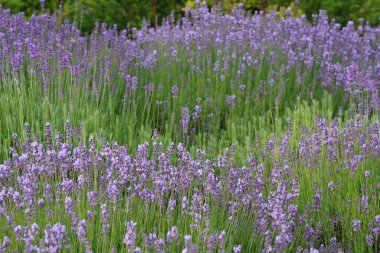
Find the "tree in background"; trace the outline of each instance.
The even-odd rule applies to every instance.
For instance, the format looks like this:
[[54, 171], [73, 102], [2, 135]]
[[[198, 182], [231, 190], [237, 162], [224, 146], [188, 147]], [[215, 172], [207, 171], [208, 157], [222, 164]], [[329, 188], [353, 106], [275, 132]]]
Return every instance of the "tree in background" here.
[[334, 0], [336, 1], [328, 0], [305, 0], [301, 2], [300, 6], [307, 16], [310, 17], [320, 9], [326, 10], [330, 18], [334, 18], [338, 23], [345, 24], [350, 20], [353, 20], [357, 22], [360, 18], [364, 18], [368, 21], [373, 25], [379, 24], [380, 12], [380, 0]]
[[90, 0], [77, 0], [77, 6], [73, 3], [76, 0], [70, 0], [65, 2], [64, 8], [67, 12], [67, 16], [74, 16], [78, 17], [78, 12], [80, 12], [80, 26], [83, 31], [91, 31], [91, 30], [96, 22], [104, 22], [110, 25], [116, 24], [123, 29], [128, 24], [139, 27], [144, 19], [149, 20], [153, 25], [157, 19], [158, 23], [165, 17], [169, 15], [172, 10], [180, 10], [180, 6], [184, 4], [184, 1], [172, 0], [96, 0], [98, 1]]
[[[312, 14], [318, 13], [321, 9], [326, 10], [330, 18], [334, 18], [340, 24], [345, 25], [350, 19], [357, 23], [361, 17], [370, 22], [371, 25], [375, 25], [379, 24], [380, 12], [380, 0], [206, 0], [207, 4], [211, 6], [216, 3], [221, 3], [225, 10], [230, 10], [239, 3], [243, 3], [246, 9], [254, 11], [259, 10], [271, 11], [275, 10], [279, 11], [281, 7], [291, 8], [294, 14], [305, 13], [311, 21]], [[187, 0], [186, 4], [189, 6], [194, 6], [196, 0]]]
[[[150, 20], [153, 25], [156, 20], [160, 22], [164, 17], [169, 16], [172, 10], [179, 12], [184, 5], [186, 0], [63, 0], [59, 1], [53, 0], [48, 0], [44, 3], [45, 11], [57, 11], [61, 5], [63, 17], [68, 17], [73, 21], [77, 22], [82, 31], [87, 32], [92, 30], [96, 22], [104, 22], [110, 25], [116, 24], [120, 28], [124, 28], [128, 24], [139, 27], [144, 19]], [[43, 12], [41, 5], [40, 0], [0, 0], [0, 4], [5, 8], [10, 8], [13, 13], [24, 12], [27, 17], [33, 14], [38, 14]]]

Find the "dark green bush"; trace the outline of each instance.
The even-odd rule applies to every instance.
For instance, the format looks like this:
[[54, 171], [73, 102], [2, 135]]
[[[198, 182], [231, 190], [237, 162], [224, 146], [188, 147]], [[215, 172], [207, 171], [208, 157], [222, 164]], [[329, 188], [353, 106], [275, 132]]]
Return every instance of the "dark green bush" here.
[[375, 25], [379, 24], [380, 12], [380, 0], [320, 0], [303, 0], [300, 5], [301, 8], [310, 18], [313, 13], [317, 13], [320, 8], [326, 10], [330, 18], [334, 18], [338, 23], [345, 24], [350, 20], [357, 22], [360, 18], [364, 18], [365, 20], [369, 21], [371, 25]]

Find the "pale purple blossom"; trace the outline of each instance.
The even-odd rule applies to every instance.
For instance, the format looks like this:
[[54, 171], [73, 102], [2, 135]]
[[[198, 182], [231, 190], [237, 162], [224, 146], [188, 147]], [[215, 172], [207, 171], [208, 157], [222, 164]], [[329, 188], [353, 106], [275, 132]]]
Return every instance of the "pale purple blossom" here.
[[132, 249], [135, 247], [136, 239], [136, 225], [138, 224], [133, 221], [128, 221], [126, 225], [126, 233], [124, 237], [123, 243], [128, 247], [126, 248]]

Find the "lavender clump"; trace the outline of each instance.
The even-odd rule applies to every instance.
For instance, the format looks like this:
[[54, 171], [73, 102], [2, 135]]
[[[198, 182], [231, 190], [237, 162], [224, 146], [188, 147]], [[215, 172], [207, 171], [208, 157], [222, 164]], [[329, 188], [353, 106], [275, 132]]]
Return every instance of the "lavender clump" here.
[[[357, 120], [350, 121], [344, 126], [337, 128], [330, 122], [317, 120], [316, 128], [305, 131], [301, 135], [298, 149], [294, 150], [287, 144], [293, 133], [267, 141], [264, 146], [265, 156], [261, 153], [248, 159], [248, 167], [235, 165], [236, 147], [233, 146], [214, 162], [207, 159], [204, 151], [198, 150], [194, 158], [182, 143], [176, 147], [171, 144], [167, 150], [157, 144], [158, 134], [154, 134], [152, 141], [155, 152], [149, 154], [149, 142], [139, 145], [135, 154], [129, 153], [126, 147], [104, 141], [101, 150], [94, 149], [94, 138], [89, 139], [89, 145], [80, 144], [76, 148], [69, 144], [70, 139], [45, 147], [37, 142], [32, 142], [29, 149], [22, 150], [0, 166], [3, 181], [7, 183], [0, 192], [0, 206], [3, 214], [7, 214], [8, 223], [11, 227], [14, 238], [25, 243], [25, 250], [31, 252], [36, 249], [57, 252], [70, 246], [70, 235], [74, 234], [87, 253], [92, 249], [89, 227], [99, 226], [99, 241], [109, 237], [117, 223], [113, 218], [125, 211], [130, 216], [136, 208], [149, 214], [151, 206], [163, 212], [162, 221], [167, 227], [166, 231], [138, 229], [137, 225], [141, 220], [127, 222], [122, 244], [130, 251], [143, 251], [148, 248], [159, 253], [169, 249], [187, 252], [224, 250], [229, 249], [234, 252], [241, 252], [247, 245], [230, 241], [230, 236], [234, 237], [243, 223], [249, 222], [252, 229], [252, 236], [260, 238], [266, 243], [262, 247], [267, 251], [284, 251], [302, 235], [303, 246], [320, 250], [326, 248], [333, 250], [354, 246], [349, 243], [337, 242], [333, 234], [323, 247], [319, 243], [324, 229], [341, 229], [343, 217], [338, 213], [333, 215], [324, 211], [327, 201], [338, 194], [344, 194], [345, 184], [337, 176], [324, 183], [325, 187], [319, 188], [316, 181], [310, 190], [313, 194], [303, 210], [299, 204], [303, 192], [293, 164], [296, 158], [293, 154], [298, 151], [300, 155], [297, 162], [303, 164], [312, 173], [319, 169], [316, 150], [310, 143], [319, 143], [318, 150], [321, 154], [331, 146], [345, 151], [349, 162], [326, 156], [331, 162], [331, 173], [346, 173], [351, 177], [362, 178], [366, 183], [362, 194], [356, 197], [358, 206], [352, 210], [359, 216], [351, 221], [352, 226], [345, 236], [354, 233], [356, 238], [362, 238], [363, 245], [374, 248], [380, 229], [380, 215], [373, 215], [373, 211], [378, 212], [373, 195], [376, 185], [363, 178], [363, 161], [378, 159], [379, 125]], [[38, 245], [39, 225], [35, 220], [39, 212], [46, 212], [46, 221], [53, 221], [58, 213], [66, 222], [44, 227], [44, 237]], [[218, 232], [212, 230], [216, 217], [216, 208], [225, 208], [225, 220], [218, 220], [229, 226]], [[28, 226], [18, 225], [10, 212], [21, 210], [26, 213]], [[188, 218], [188, 234], [174, 222], [177, 216]], [[313, 216], [319, 213], [329, 216], [332, 222], [324, 225]], [[351, 150], [351, 143], [365, 145], [370, 148]], [[64, 206], [64, 211], [48, 209], [55, 204]], [[347, 194], [346, 208], [351, 208], [353, 202]], [[191, 241], [195, 233], [200, 233], [200, 242]], [[367, 227], [362, 220], [372, 220]], [[38, 184], [43, 189], [41, 193], [37, 192]], [[354, 166], [355, 157], [361, 157]], [[353, 129], [361, 133], [352, 135]], [[4, 249], [9, 244], [5, 238]], [[267, 159], [271, 161], [271, 165], [266, 164]], [[342, 172], [335, 167], [343, 167]], [[5, 205], [7, 200], [13, 205]], [[375, 138], [362, 138], [367, 135]], [[84, 212], [87, 218], [81, 219]]]
[[138, 224], [132, 221], [128, 221], [126, 226], [127, 228], [127, 229], [123, 242], [127, 247], [128, 248], [132, 250], [133, 249], [134, 249], [136, 241], [136, 225]]
[[[2, 137], [7, 146], [13, 141], [9, 154], [0, 166], [0, 219], [4, 226], [0, 233], [0, 251], [47, 252], [74, 251], [127, 252], [285, 252], [290, 251], [307, 252], [379, 252], [380, 222], [378, 168], [380, 153], [380, 134], [377, 111], [379, 106], [380, 58], [379, 50], [380, 30], [361, 21], [357, 29], [352, 21], [343, 28], [321, 11], [311, 25], [303, 14], [294, 18], [287, 9], [284, 14], [258, 12], [253, 14], [245, 13], [241, 5], [225, 15], [218, 5], [211, 9], [204, 3], [196, 0], [196, 8], [185, 8], [183, 19], [177, 20], [172, 15], [153, 28], [145, 20], [140, 28], [119, 29], [98, 23], [90, 36], [83, 36], [75, 23], [59, 22], [60, 16], [46, 14], [26, 19], [22, 13], [14, 14], [0, 7], [0, 74], [4, 90], [21, 92], [26, 100], [41, 96], [41, 108], [36, 113], [26, 106], [19, 108], [32, 125], [24, 124], [25, 133]], [[45, 125], [45, 134], [39, 135], [35, 130], [44, 125], [27, 115], [47, 116], [57, 102], [57, 113], [62, 107], [75, 108], [62, 112], [78, 122], [76, 116], [83, 112], [86, 129], [52, 118]], [[0, 134], [13, 132], [11, 120], [5, 115]], [[334, 108], [322, 114], [313, 121], [314, 109], [320, 106]], [[109, 128], [94, 129], [91, 122], [110, 121]], [[65, 125], [63, 134], [53, 132], [52, 126]], [[128, 136], [129, 147], [122, 142], [115, 136]], [[99, 137], [84, 140], [87, 134], [99, 132]], [[303, 104], [303, 99], [316, 102], [313, 108]], [[273, 132], [261, 128], [267, 124], [273, 124]], [[136, 116], [141, 132], [131, 122]], [[101, 139], [104, 130], [112, 139]], [[352, 105], [356, 108], [347, 112], [342, 109]], [[76, 108], [89, 103], [97, 107]], [[232, 145], [223, 153], [218, 152], [227, 145]], [[282, 118], [293, 105], [296, 109]], [[300, 97], [296, 107], [291, 99]], [[136, 146], [141, 135], [145, 142]], [[31, 82], [30, 86], [22, 84], [26, 79]], [[148, 135], [156, 128], [151, 141]], [[203, 151], [192, 143], [202, 144]], [[241, 131], [248, 134], [241, 138]]]

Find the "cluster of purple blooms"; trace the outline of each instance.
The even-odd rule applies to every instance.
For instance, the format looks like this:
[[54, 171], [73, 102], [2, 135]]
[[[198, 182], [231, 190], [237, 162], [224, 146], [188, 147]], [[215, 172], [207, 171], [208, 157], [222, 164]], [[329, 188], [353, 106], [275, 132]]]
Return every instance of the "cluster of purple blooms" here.
[[[209, 10], [205, 4], [194, 9], [186, 8], [184, 17], [177, 21], [169, 16], [160, 27], [149, 27], [146, 22], [140, 30], [132, 28], [129, 35], [126, 29], [118, 32], [117, 27], [108, 28], [103, 24], [97, 26], [89, 38], [82, 36], [74, 23], [64, 23], [57, 26], [57, 17], [50, 15], [32, 16], [28, 21], [22, 13], [12, 15], [8, 9], [0, 9], [0, 46], [1, 58], [0, 69], [2, 76], [17, 78], [23, 68], [36, 77], [42, 79], [49, 85], [66, 71], [75, 77], [73, 81], [91, 80], [92, 74], [100, 75], [96, 81], [108, 83], [118, 77], [125, 78], [127, 86], [132, 90], [137, 88], [138, 82], [135, 76], [130, 76], [131, 69], [146, 68], [156, 68], [159, 55], [163, 54], [167, 64], [177, 64], [178, 51], [185, 53], [188, 58], [187, 62], [193, 70], [202, 72], [202, 67], [196, 58], [207, 51], [206, 64], [216, 72], [227, 75], [233, 64], [238, 63], [235, 79], [249, 73], [252, 68], [257, 68], [264, 60], [276, 65], [285, 59], [286, 65], [281, 65], [281, 72], [285, 72], [297, 66], [297, 71], [302, 71], [300, 67], [305, 66], [311, 71], [317, 64], [319, 68], [314, 77], [322, 80], [324, 86], [344, 86], [348, 90], [360, 89], [372, 92], [376, 90], [380, 76], [379, 51], [376, 45], [379, 41], [380, 28], [367, 25], [362, 21], [357, 29], [351, 21], [344, 28], [333, 21], [329, 23], [326, 13], [322, 12], [315, 16], [314, 24], [309, 24], [304, 16], [295, 18], [289, 15], [278, 20], [277, 13], [248, 15], [241, 9], [237, 8], [229, 15], [222, 15], [217, 8]], [[268, 81], [272, 84], [276, 77], [272, 71]], [[217, 56], [210, 56], [215, 52]]]
[[[271, 139], [253, 155], [249, 156], [246, 166], [237, 166], [234, 160], [235, 150], [233, 146], [216, 160], [207, 159], [204, 151], [198, 149], [194, 158], [181, 143], [176, 147], [172, 144], [165, 150], [154, 134], [151, 145], [146, 143], [139, 145], [134, 155], [128, 152], [127, 147], [102, 141], [100, 151], [96, 147], [96, 141], [91, 137], [87, 144], [72, 145], [74, 139], [70, 123], [66, 122], [66, 139], [58, 132], [53, 143], [50, 123], [46, 123], [45, 143], [34, 142], [28, 134], [29, 126], [25, 126], [28, 139], [23, 144], [19, 143], [19, 137], [15, 134], [10, 159], [0, 166], [0, 179], [2, 187], [0, 194], [0, 220], [4, 226], [0, 233], [4, 238], [0, 250], [5, 251], [22, 244], [24, 252], [58, 252], [77, 239], [87, 252], [93, 251], [92, 242], [108, 236], [116, 221], [112, 217], [125, 209], [128, 216], [136, 203], [140, 203], [142, 208], [139, 212], [149, 212], [149, 207], [154, 206], [164, 214], [160, 223], [166, 223], [164, 231], [145, 231], [140, 225], [144, 220], [127, 220], [122, 240], [124, 247], [132, 252], [178, 250], [185, 252], [208, 252], [223, 251], [228, 244], [234, 252], [249, 251], [250, 245], [240, 244], [237, 236], [241, 225], [249, 228], [250, 234], [248, 238], [261, 238], [263, 243], [260, 249], [266, 252], [281, 252], [297, 245], [298, 252], [336, 252], [355, 248], [355, 242], [345, 240], [346, 233], [354, 233], [356, 240], [364, 240], [369, 249], [379, 250], [380, 240], [380, 213], [377, 197], [380, 191], [379, 178], [371, 175], [370, 170], [376, 172], [377, 168], [366, 168], [366, 162], [373, 160], [378, 164], [380, 152], [380, 126], [360, 117], [343, 126], [336, 120], [330, 122], [316, 118], [316, 129], [304, 129], [295, 148], [290, 144], [293, 134], [290, 127], [284, 137]], [[341, 194], [350, 182], [341, 181], [333, 182], [331, 178], [342, 179], [346, 176], [364, 179], [363, 189], [354, 196], [346, 195], [347, 208], [351, 208], [355, 215], [346, 217], [339, 213], [326, 213], [324, 206], [333, 204], [328, 199]], [[312, 198], [302, 205], [301, 199], [307, 197], [301, 190], [302, 177], [319, 169], [323, 166], [329, 166], [330, 175], [314, 183]], [[318, 215], [327, 215], [332, 224], [322, 224]], [[88, 226], [94, 228], [95, 224], [101, 227], [99, 234], [89, 233]], [[190, 221], [184, 226], [175, 221], [179, 216]], [[221, 232], [215, 232], [215, 223], [226, 224]], [[36, 223], [42, 214], [45, 225]], [[325, 232], [333, 230], [331, 238], [326, 238]], [[26, 217], [21, 221], [16, 221], [14, 216]], [[349, 229], [342, 229], [342, 223], [348, 224]], [[306, 171], [296, 171], [303, 166]], [[191, 241], [196, 235], [197, 243]], [[116, 238], [109, 238], [115, 243]], [[357, 202], [357, 206], [349, 204]]]
[[[163, 21], [162, 26], [150, 27], [146, 21], [140, 29], [132, 28], [120, 31], [115, 27], [107, 28], [105, 24], [98, 24], [89, 37], [82, 36], [76, 25], [66, 22], [57, 25], [60, 16], [44, 14], [26, 19], [22, 13], [12, 15], [10, 10], [0, 9], [0, 75], [3, 81], [19, 82], [25, 75], [43, 85], [46, 91], [60, 80], [69, 79], [73, 86], [78, 85], [84, 91], [90, 91], [95, 99], [99, 97], [102, 87], [109, 87], [109, 93], [123, 92], [126, 101], [140, 87], [145, 90], [145, 99], [150, 100], [153, 93], [165, 92], [160, 82], [164, 82], [171, 86], [171, 97], [175, 98], [190, 91], [187, 83], [170, 84], [174, 80], [159, 80], [155, 83], [137, 78], [139, 72], [148, 70], [152, 74], [161, 72], [163, 67], [172, 70], [179, 64], [185, 64], [180, 68], [199, 76], [214, 75], [232, 91], [223, 99], [229, 108], [235, 106], [239, 100], [250, 103], [259, 97], [277, 92], [273, 85], [287, 86], [286, 76], [296, 76], [295, 92], [312, 89], [316, 85], [335, 92], [340, 89], [353, 96], [370, 95], [370, 107], [379, 105], [378, 93], [380, 80], [380, 27], [371, 27], [362, 20], [356, 29], [352, 21], [343, 27], [333, 20], [329, 22], [326, 13], [322, 11], [314, 17], [313, 25], [309, 23], [304, 15], [296, 18], [289, 13], [280, 19], [276, 13], [257, 13], [250, 15], [241, 8], [234, 8], [231, 14], [224, 14], [216, 7], [211, 10], [204, 4], [198, 3], [196, 8], [186, 8], [184, 17], [179, 20], [169, 17]], [[182, 119], [176, 119], [185, 134], [192, 131], [189, 125], [186, 114], [196, 113], [197, 108], [190, 106], [194, 101], [185, 101], [179, 108], [188, 107], [188, 110], [182, 110]], [[218, 95], [204, 84], [204, 99], [216, 100]], [[164, 105], [163, 111], [167, 110], [169, 101], [163, 96], [156, 97], [157, 106]], [[262, 66], [272, 66], [267, 74], [260, 76]], [[61, 96], [67, 95], [61, 87], [55, 87]], [[209, 112], [203, 118], [213, 117], [216, 112]], [[242, 98], [239, 93], [249, 94]], [[270, 88], [265, 90], [266, 82]], [[213, 77], [210, 82], [217, 82]], [[180, 60], [180, 56], [187, 60]]]

